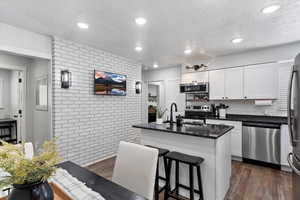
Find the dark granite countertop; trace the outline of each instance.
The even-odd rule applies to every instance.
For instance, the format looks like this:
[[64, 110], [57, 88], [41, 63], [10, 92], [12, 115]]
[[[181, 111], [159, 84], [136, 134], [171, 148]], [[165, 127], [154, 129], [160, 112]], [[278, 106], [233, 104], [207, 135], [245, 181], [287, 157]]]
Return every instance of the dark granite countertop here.
[[[211, 116], [205, 116], [204, 119], [221, 120], [237, 121], [246, 122], [262, 123], [279, 124], [287, 124], [287, 117], [272, 116], [256, 115], [242, 115], [232, 114], [228, 114], [227, 113], [226, 118], [222, 118]], [[196, 116], [194, 117], [187, 117], [187, 119], [200, 119]]]
[[134, 128], [149, 129], [147, 130], [161, 131], [171, 133], [184, 135], [191, 136], [201, 137], [213, 139], [216, 139], [222, 136], [234, 128], [233, 126], [221, 125], [208, 124], [204, 125], [189, 125], [185, 124], [181, 127], [177, 127], [176, 124], [175, 124], [171, 126], [169, 125], [171, 124], [165, 123], [161, 125], [154, 123], [143, 124], [133, 125]]

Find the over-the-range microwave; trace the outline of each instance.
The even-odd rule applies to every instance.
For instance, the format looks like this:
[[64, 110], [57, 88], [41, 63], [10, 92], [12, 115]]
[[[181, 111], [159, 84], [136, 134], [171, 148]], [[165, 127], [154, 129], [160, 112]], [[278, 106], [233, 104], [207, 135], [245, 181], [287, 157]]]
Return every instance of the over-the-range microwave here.
[[209, 83], [207, 82], [203, 83], [194, 83], [184, 84], [180, 84], [180, 92], [183, 93], [208, 93], [209, 91]]

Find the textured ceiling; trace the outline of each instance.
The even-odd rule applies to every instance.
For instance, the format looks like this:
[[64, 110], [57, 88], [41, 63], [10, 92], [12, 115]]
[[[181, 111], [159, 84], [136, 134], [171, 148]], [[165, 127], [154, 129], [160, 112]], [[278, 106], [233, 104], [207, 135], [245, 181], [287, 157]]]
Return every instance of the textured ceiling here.
[[[0, 0], [0, 21], [6, 23], [28, 29], [40, 33], [58, 36], [93, 46], [110, 52], [140, 61], [145, 65], [152, 66], [153, 62], [157, 62], [161, 66], [167, 66], [197, 60], [211, 56], [220, 56], [252, 49], [300, 41], [300, 0], [294, 0], [185, 0], [20, 0]], [[264, 15], [260, 12], [262, 8], [274, 3], [280, 3], [282, 7], [279, 11], [270, 15]], [[134, 22], [134, 18], [140, 16], [147, 18], [148, 22], [144, 27], [138, 27]], [[89, 30], [79, 30], [75, 24], [79, 21], [87, 21], [90, 25]], [[235, 45], [230, 42], [235, 37], [243, 37], [245, 42]], [[193, 53], [187, 57], [183, 52], [186, 47], [193, 48]], [[134, 48], [138, 43], [145, 49], [140, 53], [135, 52]]]

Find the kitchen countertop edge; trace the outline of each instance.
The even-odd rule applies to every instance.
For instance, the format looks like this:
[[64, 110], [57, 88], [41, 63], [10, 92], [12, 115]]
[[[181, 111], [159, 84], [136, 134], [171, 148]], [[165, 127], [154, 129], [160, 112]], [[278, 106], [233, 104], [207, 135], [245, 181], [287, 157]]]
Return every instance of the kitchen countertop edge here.
[[[138, 124], [131, 127], [135, 128], [139, 128], [149, 130], [165, 132], [170, 133], [182, 135], [198, 137], [213, 139], [217, 139], [219, 138], [230, 131], [235, 127], [231, 126], [228, 126], [226, 125], [227, 128], [223, 128], [225, 129], [221, 131], [221, 133], [216, 136], [209, 136], [196, 134], [185, 132], [172, 130], [164, 128], [160, 128], [152, 127], [146, 126], [146, 124]], [[161, 125], [156, 125], [159, 126]]]

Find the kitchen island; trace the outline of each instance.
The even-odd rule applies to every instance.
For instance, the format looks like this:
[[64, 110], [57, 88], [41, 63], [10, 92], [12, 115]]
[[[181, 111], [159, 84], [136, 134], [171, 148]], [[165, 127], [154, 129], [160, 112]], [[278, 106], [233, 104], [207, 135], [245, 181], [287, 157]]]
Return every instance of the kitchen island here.
[[[204, 199], [209, 200], [220, 200], [224, 199], [230, 186], [231, 168], [231, 148], [230, 139], [231, 135], [230, 132], [233, 128], [232, 126], [208, 124], [202, 125], [194, 125], [186, 124], [180, 127], [166, 123], [161, 125], [153, 123], [144, 124], [134, 125], [133, 127], [142, 129], [141, 134], [141, 144], [154, 146], [168, 149], [171, 151], [175, 151], [204, 158], [204, 161], [201, 165]], [[182, 184], [189, 185], [189, 175], [187, 166], [181, 163], [180, 170], [180, 181]], [[180, 194], [189, 197], [189, 192], [181, 188]], [[174, 186], [174, 165], [171, 174], [171, 185]], [[164, 175], [163, 165], [160, 165], [160, 174]], [[195, 175], [194, 180], [196, 188], [198, 183]], [[198, 198], [196, 194], [195, 199]]]

